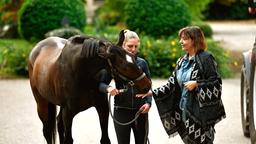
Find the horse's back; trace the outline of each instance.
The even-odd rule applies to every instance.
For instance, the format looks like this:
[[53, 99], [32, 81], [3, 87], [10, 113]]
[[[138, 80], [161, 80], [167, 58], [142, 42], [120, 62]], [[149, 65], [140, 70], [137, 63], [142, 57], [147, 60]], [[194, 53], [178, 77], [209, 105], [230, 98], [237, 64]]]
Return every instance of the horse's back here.
[[67, 40], [57, 37], [49, 37], [39, 42], [32, 50], [29, 56], [29, 70], [30, 72], [34, 71], [35, 68], [40, 68], [38, 69], [44, 70], [41, 68], [45, 68], [48, 69], [49, 65], [54, 63], [57, 59], [61, 52]]
[[32, 50], [30, 53], [29, 58], [29, 63], [33, 65], [39, 55], [43, 55], [47, 53], [49, 57], [50, 56], [51, 56], [61, 51], [61, 50], [64, 46], [67, 40], [59, 37], [50, 37], [48, 38], [47, 38], [43, 40], [36, 44], [36, 45]]
[[29, 74], [30, 82], [32, 89], [32, 90], [36, 91], [41, 94], [44, 93], [40, 90], [47, 89], [48, 89], [50, 85], [49, 85], [51, 77], [52, 74], [56, 74], [55, 65], [55, 63], [62, 51], [63, 47], [64, 47], [67, 40], [57, 37], [49, 37], [39, 42], [32, 50], [29, 56], [29, 65], [28, 63], [29, 70]]

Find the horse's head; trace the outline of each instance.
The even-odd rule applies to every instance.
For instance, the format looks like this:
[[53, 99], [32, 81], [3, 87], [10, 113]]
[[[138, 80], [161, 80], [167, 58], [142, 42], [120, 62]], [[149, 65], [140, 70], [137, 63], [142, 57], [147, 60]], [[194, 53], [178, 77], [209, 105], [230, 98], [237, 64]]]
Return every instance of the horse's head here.
[[139, 91], [139, 93], [146, 93], [151, 87], [151, 81], [145, 74], [137, 65], [135, 61], [135, 57], [131, 54], [126, 51], [122, 48], [111, 44], [106, 42], [100, 41], [99, 44], [100, 47], [98, 52], [99, 56], [104, 58], [108, 60], [108, 63], [114, 76], [116, 76], [123, 80], [128, 81], [130, 85], [135, 85], [135, 86]]

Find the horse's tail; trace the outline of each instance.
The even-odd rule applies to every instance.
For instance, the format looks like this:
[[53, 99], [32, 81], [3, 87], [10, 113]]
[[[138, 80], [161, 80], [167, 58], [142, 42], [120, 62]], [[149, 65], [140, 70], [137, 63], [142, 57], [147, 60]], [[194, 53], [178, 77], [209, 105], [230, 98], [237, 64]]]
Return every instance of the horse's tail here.
[[47, 124], [45, 128], [45, 130], [46, 128], [48, 132], [47, 137], [49, 138], [46, 138], [48, 143], [48, 144], [50, 143], [51, 144], [55, 144], [56, 132], [56, 113], [57, 115], [56, 105], [49, 103], [48, 104], [48, 117]]

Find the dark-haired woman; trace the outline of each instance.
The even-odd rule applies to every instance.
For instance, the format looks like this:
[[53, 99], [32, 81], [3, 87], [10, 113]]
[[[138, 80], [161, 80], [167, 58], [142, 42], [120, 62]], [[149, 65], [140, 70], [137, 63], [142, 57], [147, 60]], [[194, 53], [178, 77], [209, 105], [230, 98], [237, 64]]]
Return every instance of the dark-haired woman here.
[[173, 73], [169, 78], [166, 84], [151, 91], [143, 95], [136, 95], [139, 97], [153, 96], [155, 100], [162, 123], [168, 135], [173, 135], [177, 132], [179, 134], [185, 144], [213, 144], [215, 131], [214, 126], [218, 122], [225, 117], [225, 112], [221, 98], [222, 88], [222, 81], [217, 71], [217, 66], [214, 57], [209, 53], [205, 51], [206, 47], [205, 37], [201, 29], [196, 26], [191, 26], [180, 29], [179, 33], [181, 49], [187, 53], [177, 61], [176, 67]]

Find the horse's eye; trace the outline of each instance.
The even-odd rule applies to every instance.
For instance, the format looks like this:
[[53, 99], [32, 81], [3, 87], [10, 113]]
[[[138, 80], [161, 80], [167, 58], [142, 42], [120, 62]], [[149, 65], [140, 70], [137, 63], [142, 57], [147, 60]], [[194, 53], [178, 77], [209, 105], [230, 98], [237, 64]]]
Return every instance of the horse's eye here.
[[130, 63], [133, 63], [132, 57], [130, 55], [126, 55], [126, 61]]

